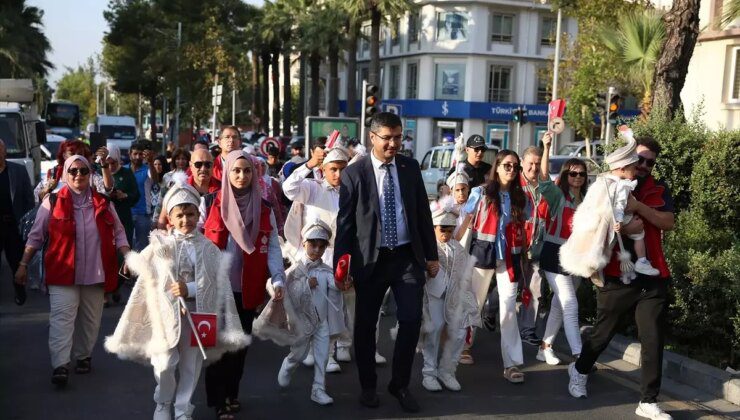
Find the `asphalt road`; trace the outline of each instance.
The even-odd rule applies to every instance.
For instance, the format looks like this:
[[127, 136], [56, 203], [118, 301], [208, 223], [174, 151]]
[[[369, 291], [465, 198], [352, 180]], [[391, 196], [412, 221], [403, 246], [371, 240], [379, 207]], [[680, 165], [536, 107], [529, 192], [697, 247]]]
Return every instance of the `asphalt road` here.
[[[48, 298], [40, 292], [30, 290], [27, 305], [18, 308], [13, 302], [8, 266], [4, 264], [0, 275], [0, 419], [150, 419], [155, 405], [152, 400], [155, 382], [150, 368], [118, 359], [104, 351], [101, 338], [112, 333], [123, 307], [121, 305], [105, 309], [100, 335], [92, 360], [93, 370], [88, 376], [71, 374], [69, 386], [59, 391], [50, 384], [51, 369], [48, 352]], [[509, 417], [567, 419], [635, 419], [634, 411], [639, 397], [638, 385], [607, 369], [601, 369], [589, 379], [589, 399], [575, 400], [567, 393], [567, 365], [552, 367], [535, 360], [536, 348], [525, 345], [526, 384], [512, 386], [503, 377], [498, 334], [484, 332], [479, 335], [474, 350], [476, 365], [458, 367], [458, 378], [463, 388], [462, 392], [429, 393], [421, 387], [421, 354], [417, 355], [411, 387], [423, 410], [413, 418], [476, 418]], [[276, 379], [281, 360], [289, 350], [256, 339], [249, 351], [240, 393], [243, 409], [237, 418], [250, 419], [354, 419], [409, 418], [400, 408], [396, 400], [384, 390], [390, 376], [390, 365], [378, 367], [381, 407], [369, 410], [357, 404], [359, 385], [355, 364], [344, 364], [342, 373], [327, 375], [327, 391], [336, 400], [332, 407], [320, 407], [309, 401], [312, 370], [302, 367], [297, 370], [289, 389], [280, 391]], [[677, 419], [710, 418], [711, 414], [692, 404], [663, 396], [663, 407]], [[203, 377], [193, 398], [196, 418], [214, 418], [214, 413], [206, 407]], [[388, 332], [393, 317], [384, 317], [379, 351], [386, 356], [392, 355], [392, 344]]]

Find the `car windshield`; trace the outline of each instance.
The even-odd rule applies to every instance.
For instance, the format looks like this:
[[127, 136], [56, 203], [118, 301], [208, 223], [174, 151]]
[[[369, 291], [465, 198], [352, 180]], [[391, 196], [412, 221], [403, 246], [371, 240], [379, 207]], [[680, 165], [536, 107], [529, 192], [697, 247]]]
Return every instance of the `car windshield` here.
[[108, 139], [115, 139], [134, 140], [136, 137], [136, 132], [135, 127], [131, 126], [109, 125], [101, 125], [100, 128], [100, 133]]
[[73, 104], [62, 104], [54, 103], [48, 105], [47, 108], [46, 123], [50, 126], [68, 127], [70, 128], [79, 127], [80, 124], [79, 107]]
[[558, 149], [558, 155], [573, 156], [574, 156], [578, 153], [582, 146], [577, 144], [565, 144]]
[[560, 170], [561, 170], [562, 166], [566, 160], [564, 159], [550, 159], [549, 164], [549, 169], [551, 174], [559, 174]]
[[23, 143], [20, 136], [22, 132], [21, 129], [21, 121], [19, 115], [14, 113], [0, 113], [0, 139], [2, 139], [6, 147], [6, 151], [9, 158], [10, 158], [22, 155], [24, 150]]

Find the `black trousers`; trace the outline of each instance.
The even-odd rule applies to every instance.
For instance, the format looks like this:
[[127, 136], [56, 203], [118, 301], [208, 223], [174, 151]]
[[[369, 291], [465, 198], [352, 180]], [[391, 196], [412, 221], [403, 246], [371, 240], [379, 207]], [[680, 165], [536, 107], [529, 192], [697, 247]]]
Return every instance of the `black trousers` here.
[[[24, 251], [24, 245], [18, 229], [19, 227], [12, 217], [6, 218], [6, 216], [0, 215], [0, 255], [4, 250], [11, 272], [11, 280], [13, 279], [18, 268]], [[0, 271], [1, 269], [2, 259], [0, 257]]]
[[[224, 405], [226, 399], [237, 399], [239, 392], [239, 385], [243, 374], [246, 355], [248, 347], [236, 352], [230, 352], [226, 353], [216, 362], [206, 367], [205, 382], [207, 401], [207, 406], [219, 408]], [[251, 334], [252, 330], [252, 324], [255, 317], [256, 311], [244, 309], [242, 305], [242, 297], [241, 293], [234, 293], [234, 297], [238, 314], [245, 333]]]
[[425, 282], [424, 269], [415, 261], [410, 244], [393, 249], [381, 248], [373, 273], [367, 278], [355, 284], [356, 298], [354, 340], [355, 353], [362, 390], [376, 390], [377, 376], [375, 369], [376, 337], [376, 326], [383, 299], [388, 288], [392, 289], [396, 304], [399, 327], [394, 349], [390, 387], [397, 389], [408, 387], [421, 325], [423, 288]]
[[585, 374], [589, 372], [599, 356], [614, 336], [623, 316], [633, 310], [638, 330], [638, 337], [641, 344], [641, 402], [655, 403], [661, 387], [665, 321], [665, 315], [668, 304], [667, 300], [669, 279], [659, 279], [638, 275], [638, 278], [628, 285], [623, 284], [618, 278], [607, 277], [603, 288], [598, 288], [597, 301], [597, 318], [591, 336], [585, 340], [582, 351], [575, 365], [578, 372]]

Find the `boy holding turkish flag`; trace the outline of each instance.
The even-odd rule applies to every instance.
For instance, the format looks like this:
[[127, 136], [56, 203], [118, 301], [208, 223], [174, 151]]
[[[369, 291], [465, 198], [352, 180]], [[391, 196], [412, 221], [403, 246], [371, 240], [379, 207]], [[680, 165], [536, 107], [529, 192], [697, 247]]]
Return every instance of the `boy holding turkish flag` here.
[[152, 365], [157, 385], [154, 395], [156, 406], [153, 419], [172, 419], [173, 401], [175, 418], [191, 418], [194, 407], [190, 401], [198, 381], [204, 357], [216, 361], [225, 351], [235, 351], [249, 345], [250, 337], [244, 333], [237, 313], [228, 275], [230, 261], [216, 246], [196, 229], [200, 196], [194, 188], [183, 181], [177, 181], [165, 196], [163, 205], [168, 215], [171, 231], [154, 231], [150, 236], [150, 244], [139, 254], [132, 252], [126, 257], [126, 266], [139, 276], [125, 309], [113, 335], [106, 338], [105, 349], [124, 359], [130, 359]]

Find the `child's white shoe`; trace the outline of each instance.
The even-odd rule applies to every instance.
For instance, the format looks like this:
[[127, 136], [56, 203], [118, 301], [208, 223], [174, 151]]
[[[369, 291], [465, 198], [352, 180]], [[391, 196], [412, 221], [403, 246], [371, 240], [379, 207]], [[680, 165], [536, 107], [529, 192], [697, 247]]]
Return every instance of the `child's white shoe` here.
[[333, 404], [334, 400], [326, 393], [324, 389], [318, 388], [313, 388], [311, 394], [311, 400], [316, 403], [323, 406]]
[[549, 347], [544, 349], [540, 348], [536, 356], [537, 360], [545, 362], [549, 365], [556, 365], [560, 364], [561, 360], [556, 356], [552, 348], [553, 347]]
[[434, 376], [424, 375], [423, 378], [422, 382], [422, 386], [428, 391], [433, 392], [437, 392], [442, 390], [442, 388], [438, 381]]
[[655, 420], [672, 420], [672, 416], [665, 412], [659, 407], [657, 403], [646, 403], [640, 402], [637, 407], [635, 412], [638, 416]]
[[306, 357], [302, 362], [304, 366], [309, 367], [313, 367], [315, 361], [312, 350], [311, 352], [310, 350], [308, 354]]
[[291, 372], [288, 368], [288, 359], [286, 356], [283, 361], [277, 377], [278, 383], [281, 387], [285, 388], [285, 387], [289, 386], [291, 379]]
[[641, 258], [635, 263], [635, 272], [648, 276], [656, 276], [660, 274], [660, 271], [652, 266], [650, 262], [647, 259]]
[[328, 373], [336, 373], [341, 372], [341, 368], [340, 366], [332, 356], [329, 356], [327, 364], [326, 371]]
[[438, 375], [438, 379], [443, 385], [447, 389], [451, 391], [457, 392], [461, 390], [461, 386], [457, 380], [452, 374], [447, 373], [443, 373]]
[[337, 349], [336, 356], [336, 360], [339, 362], [350, 362], [351, 360], [351, 356], [350, 349], [346, 347], [338, 347]]
[[171, 403], [157, 403], [153, 416], [153, 420], [172, 420], [171, 411]]

